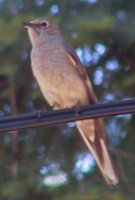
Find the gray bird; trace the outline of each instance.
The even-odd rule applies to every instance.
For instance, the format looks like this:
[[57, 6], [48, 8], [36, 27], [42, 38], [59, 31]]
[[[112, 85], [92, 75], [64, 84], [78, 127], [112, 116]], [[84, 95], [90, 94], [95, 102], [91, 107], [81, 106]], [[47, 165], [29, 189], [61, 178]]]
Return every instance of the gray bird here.
[[[73, 49], [63, 38], [60, 30], [55, 23], [48, 19], [37, 19], [30, 22], [23, 23], [27, 28], [29, 37], [32, 45], [31, 58], [32, 72], [37, 81], [42, 92], [49, 105], [55, 109], [70, 108], [77, 105], [81, 106], [90, 104], [94, 104], [98, 101], [95, 95], [90, 81], [83, 66], [78, 57]], [[84, 141], [94, 157], [107, 184], [111, 186], [117, 185], [119, 181], [113, 166], [112, 160], [110, 155], [106, 144], [102, 119], [87, 119], [89, 120], [77, 121], [76, 125]]]

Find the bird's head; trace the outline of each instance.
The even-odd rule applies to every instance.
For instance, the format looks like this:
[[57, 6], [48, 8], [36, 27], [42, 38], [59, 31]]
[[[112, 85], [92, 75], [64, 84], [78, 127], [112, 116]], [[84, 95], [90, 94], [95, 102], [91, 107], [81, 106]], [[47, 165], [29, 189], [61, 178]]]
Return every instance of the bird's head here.
[[24, 22], [23, 25], [28, 29], [28, 33], [32, 44], [33, 46], [36, 45], [40, 45], [45, 42], [53, 40], [59, 39], [61, 35], [60, 29], [58, 28], [57, 24], [56, 24], [50, 20], [48, 19], [38, 19], [28, 22]]

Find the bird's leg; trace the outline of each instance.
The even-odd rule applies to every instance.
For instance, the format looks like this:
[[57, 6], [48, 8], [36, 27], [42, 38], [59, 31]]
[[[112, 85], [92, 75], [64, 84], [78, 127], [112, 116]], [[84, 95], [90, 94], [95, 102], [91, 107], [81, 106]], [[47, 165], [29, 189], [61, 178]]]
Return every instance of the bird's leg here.
[[36, 111], [36, 115], [38, 119], [42, 119], [40, 118], [44, 117], [45, 113], [47, 110], [48, 109], [44, 109]]
[[81, 106], [81, 105], [79, 101], [76, 103], [77, 104], [72, 107], [75, 109], [75, 116], [77, 116], [78, 117], [80, 113], [81, 109], [80, 110]]
[[61, 109], [61, 106], [57, 103], [55, 102], [49, 107], [53, 110], [57, 110]]
[[36, 112], [38, 119], [42, 119], [40, 118], [44, 117], [45, 112], [48, 110], [56, 110], [61, 109], [61, 106], [55, 102], [53, 105], [50, 105], [50, 109], [44, 109], [36, 111]]

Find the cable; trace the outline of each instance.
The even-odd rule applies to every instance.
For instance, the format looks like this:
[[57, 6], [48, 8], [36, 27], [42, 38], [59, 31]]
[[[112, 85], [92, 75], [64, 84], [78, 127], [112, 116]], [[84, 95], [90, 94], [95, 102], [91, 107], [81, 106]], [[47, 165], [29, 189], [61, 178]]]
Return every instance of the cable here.
[[80, 107], [77, 106], [72, 108], [59, 110], [53, 110], [45, 111], [43, 110], [32, 113], [16, 115], [3, 117], [0, 118], [0, 132], [12, 131], [13, 130], [23, 129], [35, 127], [51, 125], [55, 125], [73, 121], [82, 120], [90, 118], [101, 118], [118, 115], [125, 114], [131, 114], [135, 113], [135, 99], [132, 99], [128, 100], [124, 100], [108, 103], [97, 103], [97, 104]]

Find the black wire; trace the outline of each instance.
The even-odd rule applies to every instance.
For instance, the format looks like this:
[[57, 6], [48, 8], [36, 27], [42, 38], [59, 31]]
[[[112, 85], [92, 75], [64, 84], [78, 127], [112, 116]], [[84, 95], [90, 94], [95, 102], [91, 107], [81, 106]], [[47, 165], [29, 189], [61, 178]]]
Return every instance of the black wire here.
[[124, 100], [108, 103], [99, 103], [97, 104], [80, 107], [76, 107], [68, 109], [64, 109], [55, 111], [38, 111], [34, 113], [23, 114], [5, 117], [1, 117], [0, 120], [0, 132], [13, 131], [11, 130], [23, 129], [42, 126], [51, 125], [55, 125], [73, 121], [82, 120], [92, 118], [106, 117], [124, 114], [130, 114], [135, 113], [135, 102], [134, 98], [129, 100]]

